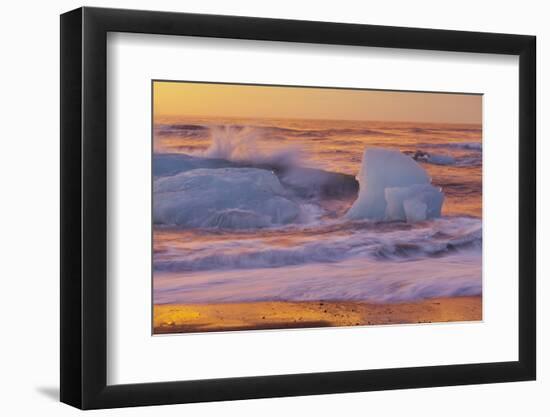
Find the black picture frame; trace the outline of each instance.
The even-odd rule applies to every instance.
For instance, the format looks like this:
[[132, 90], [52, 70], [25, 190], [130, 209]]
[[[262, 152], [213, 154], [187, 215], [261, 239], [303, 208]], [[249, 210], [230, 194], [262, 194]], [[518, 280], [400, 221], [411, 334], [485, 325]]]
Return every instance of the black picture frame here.
[[[536, 377], [536, 47], [536, 38], [532, 36], [272, 19], [83, 7], [61, 15], [61, 310], [61, 401], [81, 409], [89, 409], [290, 396], [532, 380]], [[120, 32], [328, 44], [514, 55], [519, 56], [519, 294], [519, 361], [335, 372], [116, 385], [107, 385], [107, 180], [106, 41], [108, 32]]]

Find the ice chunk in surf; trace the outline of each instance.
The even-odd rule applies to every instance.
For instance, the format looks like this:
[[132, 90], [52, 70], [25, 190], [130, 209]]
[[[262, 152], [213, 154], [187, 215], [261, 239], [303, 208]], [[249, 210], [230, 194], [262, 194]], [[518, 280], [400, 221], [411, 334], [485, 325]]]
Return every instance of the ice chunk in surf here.
[[358, 198], [346, 214], [348, 219], [393, 220], [419, 221], [440, 216], [444, 196], [440, 188], [432, 186], [430, 178], [425, 170], [409, 156], [397, 151], [378, 148], [367, 148], [364, 153], [361, 168], [357, 177], [360, 187]]

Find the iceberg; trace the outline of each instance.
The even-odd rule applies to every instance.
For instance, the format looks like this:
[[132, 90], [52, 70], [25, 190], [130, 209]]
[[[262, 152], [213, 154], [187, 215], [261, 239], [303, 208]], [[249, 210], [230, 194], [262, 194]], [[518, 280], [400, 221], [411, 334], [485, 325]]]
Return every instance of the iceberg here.
[[254, 168], [198, 168], [171, 176], [156, 178], [154, 184], [153, 220], [155, 224], [175, 225], [187, 227], [245, 229], [267, 227], [291, 223], [297, 219], [300, 213], [299, 205], [288, 198], [280, 182], [272, 171]]
[[437, 188], [430, 184], [417, 184], [407, 187], [394, 187], [385, 189], [385, 199], [386, 203], [385, 220], [403, 220], [409, 222], [423, 221], [427, 219], [441, 216], [441, 208], [443, 201], [443, 193]]
[[359, 188], [358, 184], [354, 176], [346, 174], [324, 171], [319, 169], [299, 167], [294, 167], [283, 170], [279, 170], [276, 174], [284, 186], [289, 188], [303, 198], [312, 198], [317, 197], [332, 198], [356, 196]]
[[360, 186], [358, 198], [346, 214], [346, 218], [353, 219], [388, 220], [403, 220], [410, 222], [420, 221], [440, 216], [444, 197], [441, 189], [432, 185], [431, 180], [426, 171], [410, 157], [398, 151], [376, 148], [367, 148], [364, 153], [361, 168], [357, 177]]
[[156, 177], [172, 175], [191, 170], [201, 168], [221, 168], [234, 167], [238, 166], [234, 163], [220, 159], [211, 159], [198, 157], [184, 154], [165, 153], [163, 154], [153, 154], [153, 176]]

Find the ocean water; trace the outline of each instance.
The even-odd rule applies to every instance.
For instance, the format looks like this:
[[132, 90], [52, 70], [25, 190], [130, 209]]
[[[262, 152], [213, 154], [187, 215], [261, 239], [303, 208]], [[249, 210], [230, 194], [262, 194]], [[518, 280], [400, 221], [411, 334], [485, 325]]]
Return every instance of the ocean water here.
[[[153, 145], [154, 205], [153, 261], [153, 295], [155, 303], [207, 303], [282, 300], [362, 300], [372, 302], [397, 302], [444, 296], [479, 295], [482, 289], [482, 131], [480, 125], [466, 125], [347, 121], [172, 118], [155, 118]], [[387, 148], [409, 154], [428, 172], [433, 184], [441, 188], [445, 196], [441, 217], [416, 223], [346, 220], [345, 213], [357, 198], [358, 184], [355, 178], [359, 171], [364, 150], [369, 147]], [[233, 198], [252, 201], [244, 210], [226, 209], [223, 201]]]

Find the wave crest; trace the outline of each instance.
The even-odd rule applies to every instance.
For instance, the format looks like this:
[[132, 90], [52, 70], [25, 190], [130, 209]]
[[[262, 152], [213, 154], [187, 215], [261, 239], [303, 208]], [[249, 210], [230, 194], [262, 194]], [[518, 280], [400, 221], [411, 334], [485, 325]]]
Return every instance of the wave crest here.
[[[355, 231], [351, 231], [349, 222], [340, 222], [325, 228], [317, 226], [315, 234], [324, 238], [315, 240], [307, 228], [289, 230], [293, 235], [302, 234], [304, 241], [300, 243], [296, 241], [292, 246], [278, 245], [276, 235], [272, 239], [262, 240], [243, 237], [230, 243], [224, 240], [209, 243], [206, 249], [198, 250], [186, 248], [181, 252], [159, 253], [155, 254], [155, 270], [169, 272], [272, 268], [317, 263], [333, 263], [352, 258], [369, 258], [373, 260], [411, 260], [438, 257], [457, 252], [481, 249], [482, 240], [481, 221], [477, 219], [462, 217], [455, 218], [442, 218], [419, 224], [414, 227], [404, 228], [402, 223], [374, 224], [368, 222], [354, 224]], [[286, 232], [282, 232], [279, 239], [284, 240]], [[384, 233], [380, 233], [380, 228], [384, 228]]]
[[216, 126], [211, 128], [211, 144], [206, 150], [199, 152], [199, 156], [210, 158], [222, 159], [243, 164], [260, 165], [268, 165], [275, 168], [282, 168], [300, 165], [303, 156], [303, 152], [298, 146], [287, 146], [266, 150], [265, 144], [260, 145], [260, 140], [262, 137], [262, 130], [250, 127], [246, 127], [227, 125], [225, 126]]

